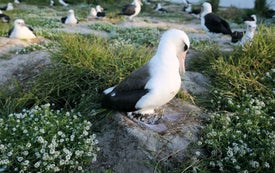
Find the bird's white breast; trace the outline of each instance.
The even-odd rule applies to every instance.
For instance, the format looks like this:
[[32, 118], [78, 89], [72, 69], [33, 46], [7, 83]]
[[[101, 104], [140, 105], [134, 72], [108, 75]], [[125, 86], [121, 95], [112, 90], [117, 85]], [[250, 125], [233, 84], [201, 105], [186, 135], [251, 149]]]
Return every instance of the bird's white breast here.
[[136, 108], [146, 108], [144, 107], [153, 108], [158, 107], [167, 103], [168, 102], [176, 95], [180, 88], [181, 84], [181, 78], [179, 72], [179, 63], [176, 57], [175, 58], [176, 61], [172, 62], [173, 63], [169, 65], [165, 65], [160, 61], [151, 61], [154, 62], [150, 64], [150, 70], [151, 78], [147, 83], [145, 87], [147, 89], [149, 89], [149, 93], [148, 93], [139, 100], [136, 105]]
[[25, 39], [29, 39], [36, 38], [36, 37], [33, 32], [26, 27], [22, 27], [20, 28], [15, 28], [12, 33], [11, 32], [10, 38]]
[[65, 23], [66, 24], [76, 24], [77, 22], [77, 20], [74, 15], [69, 15], [66, 20]]

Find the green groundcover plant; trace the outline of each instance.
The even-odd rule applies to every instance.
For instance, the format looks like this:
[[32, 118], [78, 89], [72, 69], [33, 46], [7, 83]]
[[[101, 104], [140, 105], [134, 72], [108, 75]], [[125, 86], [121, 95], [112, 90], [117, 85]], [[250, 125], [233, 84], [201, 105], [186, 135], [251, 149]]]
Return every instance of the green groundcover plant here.
[[0, 172], [82, 172], [88, 164], [97, 160], [97, 152], [99, 149], [97, 146], [98, 142], [95, 134], [91, 133], [91, 128], [92, 124], [88, 121], [83, 119], [81, 114], [73, 111], [67, 112], [60, 110], [52, 110], [49, 103], [41, 106], [36, 106], [32, 109], [23, 111], [19, 113], [13, 113], [4, 118], [0, 118]]

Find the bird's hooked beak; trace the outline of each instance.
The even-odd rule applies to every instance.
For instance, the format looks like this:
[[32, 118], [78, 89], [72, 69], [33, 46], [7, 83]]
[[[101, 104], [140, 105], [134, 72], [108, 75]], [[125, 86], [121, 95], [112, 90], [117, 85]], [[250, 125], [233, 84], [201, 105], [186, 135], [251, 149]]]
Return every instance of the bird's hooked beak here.
[[185, 60], [187, 52], [188, 51], [183, 51], [178, 54], [179, 64], [179, 71], [181, 75], [185, 73]]

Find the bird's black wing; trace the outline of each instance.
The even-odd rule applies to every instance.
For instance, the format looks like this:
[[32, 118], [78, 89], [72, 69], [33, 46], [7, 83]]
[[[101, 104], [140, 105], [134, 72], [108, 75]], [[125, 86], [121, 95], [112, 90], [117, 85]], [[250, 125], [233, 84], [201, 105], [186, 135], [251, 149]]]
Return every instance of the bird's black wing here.
[[66, 23], [65, 22], [67, 18], [68, 17], [62, 17], [61, 20], [62, 23]]
[[234, 31], [231, 36], [232, 38], [231, 37], [231, 42], [235, 43], [241, 40], [243, 36], [245, 33], [245, 31], [241, 32], [243, 31]]
[[0, 14], [0, 19], [5, 23], [9, 23], [10, 19], [10, 17], [4, 14]]
[[210, 32], [217, 33], [229, 34], [230, 36], [232, 33], [232, 32], [229, 25], [226, 21], [222, 19], [218, 16], [213, 13], [210, 13], [204, 16], [205, 18], [205, 24], [207, 28], [208, 28]]
[[100, 17], [105, 17], [105, 12], [97, 12], [97, 15], [95, 16]]
[[5, 7], [0, 7], [0, 10], [5, 11], [7, 10], [7, 6], [3, 6]]
[[138, 100], [143, 96], [149, 92], [149, 90], [144, 88], [146, 84], [150, 78], [149, 67], [148, 69], [148, 64], [147, 64], [133, 72], [127, 77], [118, 85], [117, 85], [113, 91], [103, 97], [103, 106], [109, 108], [121, 111], [124, 111], [129, 112], [137, 110], [135, 106]]
[[8, 32], [7, 37], [11, 37], [10, 36], [12, 33], [14, 29], [14, 27], [12, 27]]
[[122, 10], [122, 14], [125, 15], [132, 15], [136, 12], [135, 11], [136, 6], [132, 4], [127, 4], [129, 5], [125, 5]]
[[36, 36], [36, 34], [33, 28], [29, 26], [27, 26], [30, 31], [32, 31], [35, 36]]

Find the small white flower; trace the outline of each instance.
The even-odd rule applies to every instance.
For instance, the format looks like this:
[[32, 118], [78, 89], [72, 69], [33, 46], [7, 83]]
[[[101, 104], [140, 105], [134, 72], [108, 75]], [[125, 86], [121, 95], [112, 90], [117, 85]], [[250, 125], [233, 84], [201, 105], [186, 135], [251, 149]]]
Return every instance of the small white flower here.
[[236, 170], [240, 170], [242, 168], [238, 165], [236, 165], [235, 168]]
[[28, 151], [24, 151], [23, 150], [22, 155], [26, 156], [30, 153]]
[[44, 129], [40, 129], [40, 131], [39, 129], [40, 133], [43, 133], [44, 135], [45, 131]]
[[80, 166], [78, 166], [78, 170], [80, 171], [84, 169]]
[[40, 166], [41, 162], [39, 161], [35, 163], [34, 166], [36, 168], [38, 168]]
[[200, 157], [201, 153], [200, 151], [196, 151], [195, 153], [198, 157], [199, 155]]
[[255, 161], [250, 161], [250, 165], [254, 168], [258, 168], [259, 166], [259, 162]]
[[23, 161], [23, 157], [17, 157], [17, 161], [20, 162], [22, 162]]
[[28, 142], [26, 145], [27, 148], [30, 148], [32, 146], [31, 143]]
[[[265, 162], [264, 165], [266, 168], [270, 168], [270, 164], [267, 162]], [[274, 68], [274, 70], [275, 70], [275, 69]]]

